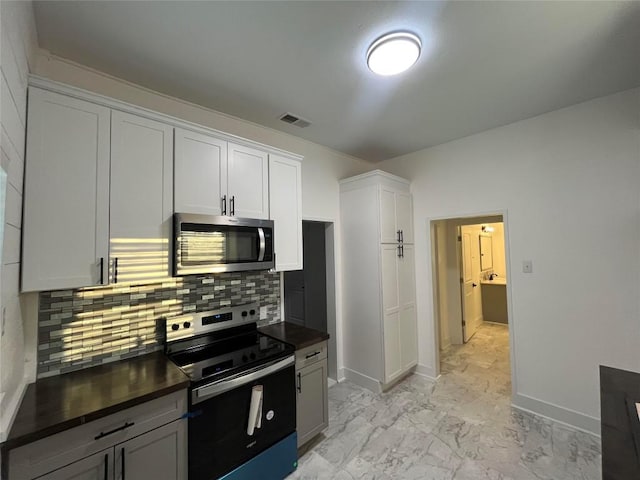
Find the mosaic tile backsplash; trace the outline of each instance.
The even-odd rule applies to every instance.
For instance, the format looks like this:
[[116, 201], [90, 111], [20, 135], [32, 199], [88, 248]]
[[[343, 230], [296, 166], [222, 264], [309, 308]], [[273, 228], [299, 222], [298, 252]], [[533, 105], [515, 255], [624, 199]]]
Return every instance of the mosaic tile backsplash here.
[[267, 318], [259, 321], [259, 325], [280, 322], [280, 273], [257, 271], [198, 276], [178, 277], [143, 285], [120, 285], [87, 289], [42, 292], [39, 297], [38, 342], [38, 379], [117, 360], [136, 356], [161, 349], [164, 341], [164, 318], [185, 313], [211, 310], [253, 302], [259, 302], [261, 307], [267, 307]]

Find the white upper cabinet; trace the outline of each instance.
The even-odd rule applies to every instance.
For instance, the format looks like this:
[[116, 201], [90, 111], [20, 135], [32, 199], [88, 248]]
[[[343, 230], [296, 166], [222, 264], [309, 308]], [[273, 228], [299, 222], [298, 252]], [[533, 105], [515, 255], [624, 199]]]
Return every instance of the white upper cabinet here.
[[398, 191], [388, 186], [384, 185], [380, 187], [380, 243], [413, 243], [412, 199], [410, 193]]
[[267, 153], [260, 150], [228, 142], [216, 137], [177, 128], [175, 132], [175, 212], [211, 215], [226, 215], [246, 218], [269, 219], [269, 162]]
[[169, 241], [171, 234], [173, 206], [173, 128], [165, 124], [126, 113], [112, 111], [111, 157], [110, 232], [111, 282], [146, 282], [170, 276]]
[[396, 226], [396, 217], [395, 192], [382, 186], [380, 189], [380, 243], [394, 243], [399, 242], [399, 235]]
[[270, 219], [274, 221], [274, 235], [277, 271], [299, 270], [303, 268], [302, 221], [301, 167], [301, 162], [296, 160], [274, 155], [269, 155], [269, 193]]
[[269, 170], [268, 153], [238, 144], [228, 143], [228, 159], [227, 174], [228, 214], [239, 217], [261, 219], [269, 219], [269, 196], [268, 192]]
[[410, 193], [395, 192], [395, 207], [396, 229], [400, 231], [401, 241], [403, 243], [413, 244], [414, 242], [413, 238], [412, 197]]
[[29, 94], [29, 103], [25, 181], [22, 262], [22, 291], [34, 291], [92, 286], [107, 283], [109, 193], [110, 109], [80, 100], [31, 87]]
[[[174, 212], [208, 215], [224, 215], [260, 219], [273, 219], [275, 223], [276, 268], [280, 271], [302, 269], [301, 196], [301, 162], [295, 154], [279, 156], [275, 149], [211, 130], [176, 119], [43, 79], [31, 78], [30, 82], [25, 175], [21, 276], [21, 290], [25, 292], [90, 287], [124, 282], [142, 284], [172, 276], [172, 237]], [[271, 151], [273, 175], [271, 186], [269, 172]], [[270, 217], [270, 200], [274, 205]]]
[[211, 215], [223, 215], [223, 199], [227, 194], [227, 142], [214, 137], [177, 128], [175, 132], [174, 185], [174, 198], [175, 212]]

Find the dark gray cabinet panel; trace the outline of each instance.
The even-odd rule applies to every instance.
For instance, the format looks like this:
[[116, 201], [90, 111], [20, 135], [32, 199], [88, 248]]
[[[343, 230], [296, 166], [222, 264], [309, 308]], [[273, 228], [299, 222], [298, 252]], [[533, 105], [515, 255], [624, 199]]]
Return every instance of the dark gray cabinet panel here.
[[178, 420], [132, 439], [115, 447], [116, 469], [116, 478], [135, 479], [172, 480], [187, 480], [186, 467], [187, 442], [185, 421]]
[[36, 480], [113, 480], [113, 448], [95, 454], [37, 478]]
[[301, 446], [318, 434], [328, 426], [328, 386], [327, 381], [328, 369], [326, 353], [326, 341], [296, 352], [297, 411], [297, 424], [298, 446]]

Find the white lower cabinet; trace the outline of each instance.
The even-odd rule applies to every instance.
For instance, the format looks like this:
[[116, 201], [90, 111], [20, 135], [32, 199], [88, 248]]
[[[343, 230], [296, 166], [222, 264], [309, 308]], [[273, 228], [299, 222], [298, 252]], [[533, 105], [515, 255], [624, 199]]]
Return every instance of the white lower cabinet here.
[[187, 480], [187, 420], [181, 418], [187, 409], [187, 393], [183, 390], [119, 412], [9, 451], [9, 471], [8, 480], [116, 480]]

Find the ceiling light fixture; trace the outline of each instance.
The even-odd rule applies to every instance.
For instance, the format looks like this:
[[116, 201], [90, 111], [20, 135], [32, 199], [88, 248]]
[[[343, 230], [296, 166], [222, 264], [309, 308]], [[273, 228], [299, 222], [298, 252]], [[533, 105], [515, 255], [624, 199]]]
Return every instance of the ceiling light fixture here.
[[422, 45], [418, 36], [409, 32], [402, 31], [389, 33], [380, 37], [372, 43], [367, 52], [367, 63], [370, 70], [379, 75], [386, 76], [396, 75], [408, 69], [415, 64], [420, 55]]

